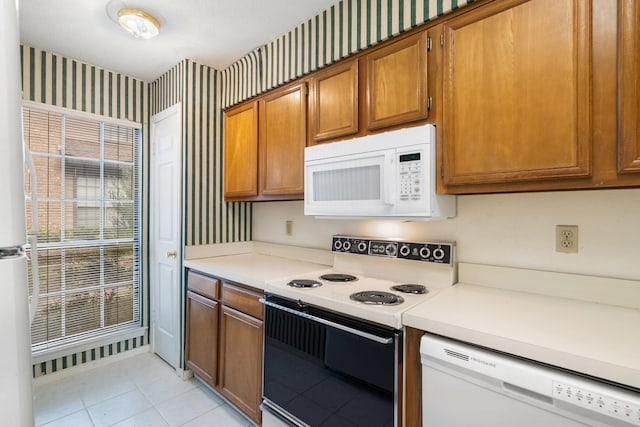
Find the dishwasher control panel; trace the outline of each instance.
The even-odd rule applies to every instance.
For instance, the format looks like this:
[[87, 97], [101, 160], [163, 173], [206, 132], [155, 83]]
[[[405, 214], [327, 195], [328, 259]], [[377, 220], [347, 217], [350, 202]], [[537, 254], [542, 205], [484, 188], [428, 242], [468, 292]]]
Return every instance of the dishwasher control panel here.
[[640, 405], [634, 404], [625, 400], [624, 397], [616, 397], [591, 390], [587, 388], [558, 381], [553, 381], [553, 394], [555, 399], [567, 402], [597, 412], [610, 417], [612, 416], [636, 426], [640, 426]]
[[442, 242], [438, 243], [426, 242], [411, 242], [391, 240], [384, 240], [358, 237], [344, 236], [339, 235], [332, 237], [332, 251], [364, 255], [368, 255], [411, 260], [451, 265], [453, 262], [453, 248], [455, 244], [452, 242]]

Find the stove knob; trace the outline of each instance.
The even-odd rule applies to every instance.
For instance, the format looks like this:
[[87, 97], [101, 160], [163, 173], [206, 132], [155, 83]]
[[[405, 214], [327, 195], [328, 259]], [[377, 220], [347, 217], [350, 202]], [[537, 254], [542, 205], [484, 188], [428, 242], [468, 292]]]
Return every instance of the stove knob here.
[[396, 256], [397, 249], [396, 245], [392, 244], [388, 244], [385, 249], [386, 254], [391, 257]]
[[409, 255], [410, 251], [410, 247], [408, 245], [403, 244], [400, 248], [400, 255], [404, 256], [405, 257]]
[[365, 253], [367, 248], [367, 246], [365, 242], [362, 242], [358, 243], [358, 251], [361, 253]]
[[427, 245], [421, 248], [419, 252], [420, 253], [420, 257], [424, 259], [429, 258], [429, 257], [431, 254], [431, 252]]
[[440, 248], [438, 248], [434, 250], [433, 253], [434, 258], [438, 260], [442, 260], [444, 258], [445, 254], [444, 250]]
[[351, 242], [348, 240], [346, 240], [343, 244], [343, 250], [348, 252], [350, 250], [351, 246]]

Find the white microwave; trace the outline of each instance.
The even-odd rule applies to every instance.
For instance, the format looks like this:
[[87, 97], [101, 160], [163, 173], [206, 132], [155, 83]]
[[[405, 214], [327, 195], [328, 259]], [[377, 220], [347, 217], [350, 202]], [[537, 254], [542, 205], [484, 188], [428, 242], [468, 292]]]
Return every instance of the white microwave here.
[[337, 142], [318, 145], [306, 148], [304, 165], [305, 175], [304, 214], [323, 217], [362, 218], [386, 218], [422, 220], [442, 219], [456, 216], [456, 196], [436, 194], [435, 156], [435, 128], [432, 124], [409, 128]]

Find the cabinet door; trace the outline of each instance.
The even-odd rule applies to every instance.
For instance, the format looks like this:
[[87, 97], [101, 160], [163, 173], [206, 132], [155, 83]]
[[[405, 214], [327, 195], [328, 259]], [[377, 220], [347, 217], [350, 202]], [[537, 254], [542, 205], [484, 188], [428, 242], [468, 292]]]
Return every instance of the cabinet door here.
[[222, 394], [238, 408], [253, 420], [260, 424], [261, 412], [259, 408], [262, 392], [262, 380], [263, 322], [236, 310], [223, 305], [221, 319], [219, 389]]
[[258, 111], [257, 102], [255, 101], [226, 111], [224, 117], [225, 121], [224, 130], [224, 188], [225, 198], [245, 198], [258, 195]]
[[507, 183], [590, 176], [592, 143], [591, 116], [591, 6], [588, 0], [516, 0], [494, 3], [444, 23], [443, 109], [444, 185]]
[[306, 83], [301, 83], [284, 89], [275, 91], [260, 100], [260, 115], [259, 132], [260, 144], [259, 148], [260, 158], [260, 193], [266, 196], [273, 195], [298, 195], [302, 198], [303, 190], [303, 170], [304, 150], [306, 143], [306, 118], [307, 114]]
[[619, 53], [618, 76], [619, 80], [618, 89], [619, 114], [618, 119], [618, 171], [622, 173], [640, 172], [640, 136], [638, 125], [640, 118], [639, 96], [640, 92], [640, 59], [638, 39], [640, 35], [640, 6], [636, 0], [619, 0]]
[[310, 97], [310, 109], [311, 141], [317, 142], [339, 137], [351, 135], [358, 132], [358, 59], [338, 64], [315, 74], [311, 81]]
[[216, 385], [216, 380], [218, 353], [217, 354], [219, 307], [219, 303], [215, 301], [205, 298], [193, 292], [187, 291], [186, 319], [186, 364], [188, 368], [192, 370], [201, 378], [214, 388]]
[[427, 54], [426, 33], [423, 32], [378, 49], [366, 56], [367, 72], [366, 82], [367, 106], [367, 129], [376, 129], [428, 118], [427, 99]]

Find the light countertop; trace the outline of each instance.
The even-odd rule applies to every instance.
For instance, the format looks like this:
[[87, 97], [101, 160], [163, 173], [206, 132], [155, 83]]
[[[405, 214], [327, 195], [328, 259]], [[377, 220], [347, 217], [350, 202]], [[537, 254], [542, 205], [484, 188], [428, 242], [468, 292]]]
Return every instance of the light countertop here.
[[287, 276], [325, 270], [331, 267], [330, 265], [266, 254], [256, 253], [246, 253], [230, 255], [186, 260], [183, 266], [208, 274], [233, 281], [260, 289], [264, 289], [265, 282]]
[[[614, 279], [459, 263], [459, 284], [440, 290], [435, 296], [403, 312], [402, 323], [407, 326], [538, 361], [640, 389], [640, 281]], [[185, 267], [264, 290], [266, 282], [294, 275], [318, 272], [332, 267], [331, 253], [301, 248], [287, 248], [255, 242], [252, 246], [237, 253], [185, 260]]]
[[[640, 311], [636, 306], [640, 300], [630, 300], [625, 307], [621, 301], [612, 301], [619, 304], [599, 303], [598, 292], [615, 293], [617, 288], [628, 297], [637, 297], [640, 289], [637, 282], [603, 279], [602, 288], [585, 290], [581, 276], [569, 277], [555, 273], [544, 273], [545, 283], [563, 283], [563, 289], [558, 291], [568, 295], [573, 286], [580, 300], [548, 294], [546, 290], [537, 294], [544, 286], [523, 291], [521, 281], [511, 289], [499, 276], [495, 280], [496, 287], [464, 283], [464, 278], [474, 281], [472, 276], [466, 277], [462, 268], [461, 273], [461, 283], [441, 291], [432, 298], [404, 313], [402, 322], [408, 326], [475, 344], [634, 387], [640, 389]], [[509, 271], [506, 276], [513, 280], [513, 271]], [[521, 274], [528, 274], [525, 269]]]

